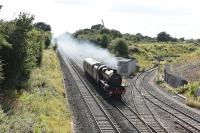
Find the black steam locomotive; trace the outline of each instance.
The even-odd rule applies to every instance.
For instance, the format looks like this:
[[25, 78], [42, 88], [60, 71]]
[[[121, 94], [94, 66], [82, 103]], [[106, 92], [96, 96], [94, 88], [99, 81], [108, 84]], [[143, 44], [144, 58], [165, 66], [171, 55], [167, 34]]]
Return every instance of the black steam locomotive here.
[[121, 75], [117, 74], [117, 71], [106, 66], [95, 60], [90, 58], [86, 58], [83, 63], [83, 67], [86, 74], [87, 75], [88, 75], [100, 85], [100, 88], [102, 88], [108, 96], [113, 96], [119, 98], [121, 98], [121, 96], [125, 90], [125, 89], [122, 85], [121, 87], [122, 82], [122, 78]]

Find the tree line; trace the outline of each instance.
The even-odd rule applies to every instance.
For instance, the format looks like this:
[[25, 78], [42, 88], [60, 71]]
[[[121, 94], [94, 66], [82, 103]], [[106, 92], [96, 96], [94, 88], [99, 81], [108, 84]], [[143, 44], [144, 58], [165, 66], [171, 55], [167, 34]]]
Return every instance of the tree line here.
[[34, 16], [26, 13], [20, 13], [16, 19], [9, 21], [0, 20], [0, 82], [1, 88], [19, 88], [19, 89], [28, 85], [28, 82], [30, 75], [32, 69], [41, 65], [43, 49], [49, 47], [51, 40], [51, 28], [48, 24], [42, 23], [44, 22], [33, 23], [34, 19]]
[[144, 42], [150, 43], [159, 42], [168, 42], [177, 43], [181, 42], [188, 43], [200, 43], [200, 41], [198, 38], [197, 40], [191, 39], [185, 40], [187, 39], [181, 38], [172, 37], [171, 35], [166, 32], [161, 32], [157, 34], [157, 37], [153, 37], [145, 36], [140, 33], [134, 34], [128, 34], [130, 33], [123, 34], [116, 30], [112, 29], [108, 29], [103, 26], [104, 25], [98, 24], [97, 25], [93, 25], [90, 29], [85, 29], [79, 30], [74, 33], [73, 34], [74, 38], [81, 40], [88, 40], [93, 43], [103, 48], [108, 48], [111, 52], [115, 53], [115, 55], [124, 57], [128, 57], [128, 45], [130, 44]]

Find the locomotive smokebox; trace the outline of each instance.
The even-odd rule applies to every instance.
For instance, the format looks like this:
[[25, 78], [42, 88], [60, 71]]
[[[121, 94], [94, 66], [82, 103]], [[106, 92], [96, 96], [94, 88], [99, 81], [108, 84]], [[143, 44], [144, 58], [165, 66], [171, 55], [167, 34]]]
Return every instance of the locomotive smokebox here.
[[137, 65], [137, 61], [132, 59], [120, 58], [119, 58], [117, 66], [117, 73], [125, 77], [127, 77], [131, 75], [136, 69]]

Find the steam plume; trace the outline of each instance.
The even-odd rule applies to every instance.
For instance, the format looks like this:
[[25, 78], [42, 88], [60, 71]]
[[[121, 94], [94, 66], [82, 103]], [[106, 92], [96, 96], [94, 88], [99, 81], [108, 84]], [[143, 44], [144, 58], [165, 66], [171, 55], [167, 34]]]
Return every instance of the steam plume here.
[[85, 58], [92, 58], [107, 65], [111, 67], [116, 68], [117, 64], [117, 59], [106, 49], [101, 48], [87, 41], [79, 41], [72, 38], [70, 34], [63, 34], [57, 38], [58, 48], [64, 52], [66, 54], [72, 58], [76, 58], [80, 60], [82, 63]]

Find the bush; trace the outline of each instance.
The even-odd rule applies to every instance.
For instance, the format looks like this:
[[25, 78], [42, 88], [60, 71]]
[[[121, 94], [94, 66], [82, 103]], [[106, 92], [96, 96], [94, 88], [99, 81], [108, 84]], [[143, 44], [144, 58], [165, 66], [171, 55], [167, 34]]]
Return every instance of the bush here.
[[128, 47], [126, 41], [122, 39], [116, 39], [112, 41], [110, 46], [109, 47], [110, 51], [116, 54], [116, 56], [119, 56], [127, 58], [128, 56]]
[[3, 79], [3, 74], [2, 69], [3, 71], [2, 66], [1, 59], [0, 61], [0, 84], [1, 86], [1, 82]]
[[45, 47], [46, 49], [49, 48], [49, 47], [51, 43], [51, 37], [52, 39], [51, 34], [50, 32], [46, 32], [45, 37]]
[[46, 44], [46, 46], [50, 44], [50, 42], [46, 41], [47, 37], [51, 36], [51, 34], [49, 31], [48, 33], [35, 27], [33, 23], [34, 17], [34, 16], [24, 13], [20, 13], [18, 17], [15, 20], [6, 22], [2, 21], [1, 20], [0, 26], [0, 30], [1, 28], [0, 34], [2, 34], [0, 37], [0, 44], [6, 44], [6, 48], [5, 46], [0, 49], [0, 56], [3, 61], [3, 72], [5, 79], [2, 84], [8, 87], [9, 88], [13, 88], [17, 87], [20, 88], [28, 84], [26, 84], [30, 76], [30, 73], [33, 68], [37, 66], [40, 66], [42, 57], [42, 51], [45, 44]]
[[39, 23], [34, 24], [35, 27], [44, 31], [51, 31], [51, 26], [43, 22], [37, 22]]
[[107, 48], [109, 44], [109, 40], [107, 35], [104, 34], [101, 38], [101, 42], [100, 43], [102, 48]]
[[170, 35], [165, 32], [160, 32], [157, 36], [157, 41], [161, 42], [165, 42], [170, 41], [171, 38]]

